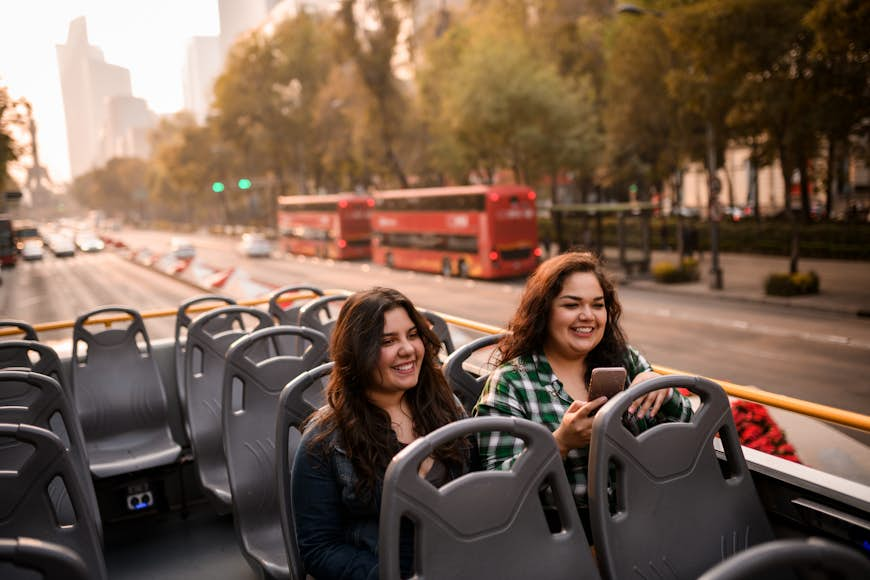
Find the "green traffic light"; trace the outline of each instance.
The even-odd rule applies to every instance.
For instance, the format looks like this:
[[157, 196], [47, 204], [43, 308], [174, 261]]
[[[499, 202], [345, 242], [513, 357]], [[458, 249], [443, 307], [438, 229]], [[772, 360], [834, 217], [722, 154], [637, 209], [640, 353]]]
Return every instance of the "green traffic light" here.
[[223, 183], [218, 181], [212, 184], [212, 188], [213, 192], [218, 193], [220, 193], [224, 191], [225, 187]]
[[238, 188], [242, 190], [246, 190], [251, 188], [252, 187], [252, 183], [251, 179], [243, 178], [238, 180]]

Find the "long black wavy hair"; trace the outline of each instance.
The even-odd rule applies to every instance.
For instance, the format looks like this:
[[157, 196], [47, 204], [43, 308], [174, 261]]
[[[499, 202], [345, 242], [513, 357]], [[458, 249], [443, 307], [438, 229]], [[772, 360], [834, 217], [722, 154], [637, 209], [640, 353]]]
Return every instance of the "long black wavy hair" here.
[[[410, 409], [415, 431], [419, 437], [462, 417], [462, 412], [441, 370], [437, 357], [441, 344], [425, 318], [419, 313], [408, 298], [398, 291], [390, 288], [375, 287], [351, 295], [342, 306], [331, 337], [330, 354], [335, 364], [326, 389], [327, 404], [308, 421], [321, 425], [321, 432], [313, 439], [313, 444], [334, 440], [331, 435], [338, 431], [342, 448], [352, 463], [358, 478], [359, 491], [372, 491], [378, 486], [390, 461], [401, 447], [392, 429], [388, 413], [370, 401], [365, 391], [376, 378], [386, 313], [396, 308], [405, 309], [423, 341], [424, 351], [417, 385], [406, 392], [404, 398]], [[449, 466], [461, 467], [464, 457], [464, 442], [458, 441], [435, 450], [435, 457]]]

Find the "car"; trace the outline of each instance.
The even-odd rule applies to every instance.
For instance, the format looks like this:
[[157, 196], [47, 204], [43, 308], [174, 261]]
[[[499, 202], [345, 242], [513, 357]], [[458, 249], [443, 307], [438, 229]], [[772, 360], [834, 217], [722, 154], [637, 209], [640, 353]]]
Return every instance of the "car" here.
[[196, 255], [196, 250], [193, 244], [187, 238], [179, 237], [173, 237], [170, 241], [170, 255], [177, 259], [193, 259]]
[[40, 239], [31, 238], [24, 241], [21, 250], [22, 259], [29, 261], [34, 260], [43, 260], [43, 243]]
[[248, 257], [268, 257], [271, 253], [272, 247], [270, 241], [260, 234], [247, 233], [242, 235], [238, 248], [240, 253]]
[[103, 250], [105, 246], [104, 242], [99, 237], [92, 233], [86, 232], [81, 232], [76, 237], [76, 244], [82, 252], [99, 252]]
[[76, 247], [73, 241], [69, 236], [59, 233], [55, 233], [50, 236], [47, 244], [51, 252], [57, 257], [69, 257], [74, 256]]

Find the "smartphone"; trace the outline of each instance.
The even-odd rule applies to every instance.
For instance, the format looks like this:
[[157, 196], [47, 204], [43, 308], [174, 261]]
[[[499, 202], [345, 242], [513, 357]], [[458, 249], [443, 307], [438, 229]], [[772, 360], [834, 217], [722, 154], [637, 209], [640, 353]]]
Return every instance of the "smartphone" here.
[[592, 370], [591, 378], [588, 393], [588, 400], [592, 401], [601, 396], [606, 396], [609, 400], [624, 389], [626, 378], [626, 370], [622, 367], [600, 367]]

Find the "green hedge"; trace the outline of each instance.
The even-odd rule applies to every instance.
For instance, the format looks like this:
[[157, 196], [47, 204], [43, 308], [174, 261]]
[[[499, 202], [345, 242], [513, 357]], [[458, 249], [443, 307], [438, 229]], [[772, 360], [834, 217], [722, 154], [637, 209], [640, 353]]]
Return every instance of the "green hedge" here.
[[[850, 223], [823, 222], [799, 225], [799, 245], [800, 257], [869, 261], [870, 257], [870, 223]], [[720, 251], [725, 252], [761, 254], [788, 256], [790, 252], [791, 227], [787, 222], [767, 220], [759, 222], [751, 219], [738, 222], [724, 221], [720, 223]], [[565, 241], [570, 245], [583, 245], [587, 237], [594, 245], [595, 219], [588, 219], [588, 227], [591, 232], [587, 236], [583, 218], [578, 217], [563, 220]], [[642, 219], [638, 216], [630, 216], [625, 219], [625, 238], [627, 246], [638, 248], [642, 245]], [[615, 217], [602, 218], [603, 245], [618, 246], [617, 221]], [[698, 230], [700, 251], [709, 251], [710, 222], [685, 220], [684, 224], [693, 224]], [[662, 218], [654, 217], [649, 219], [650, 229], [650, 245], [653, 250], [662, 248]], [[665, 222], [668, 244], [671, 249], [676, 247], [677, 220], [669, 217]], [[550, 219], [539, 219], [539, 232], [542, 238], [556, 241]]]

